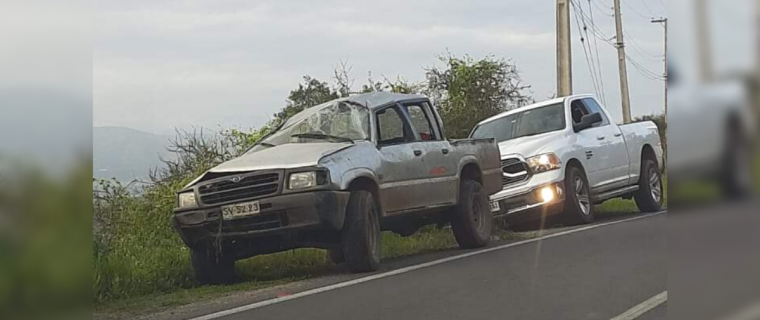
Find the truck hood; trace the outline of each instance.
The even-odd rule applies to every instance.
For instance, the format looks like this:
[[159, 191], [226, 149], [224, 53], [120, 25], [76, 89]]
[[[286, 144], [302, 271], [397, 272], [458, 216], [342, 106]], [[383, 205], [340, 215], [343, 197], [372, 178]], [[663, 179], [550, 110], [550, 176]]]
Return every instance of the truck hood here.
[[498, 144], [502, 156], [517, 154], [527, 158], [541, 153], [545, 150], [551, 150], [554, 143], [563, 143], [565, 132], [563, 131], [556, 131], [533, 136], [528, 136], [501, 142]]
[[188, 187], [202, 180], [205, 175], [209, 173], [242, 172], [273, 169], [288, 169], [301, 167], [316, 166], [321, 158], [352, 146], [352, 144], [346, 143], [290, 143], [268, 148], [257, 152], [244, 154], [239, 157], [221, 164], [209, 170], [187, 185]]

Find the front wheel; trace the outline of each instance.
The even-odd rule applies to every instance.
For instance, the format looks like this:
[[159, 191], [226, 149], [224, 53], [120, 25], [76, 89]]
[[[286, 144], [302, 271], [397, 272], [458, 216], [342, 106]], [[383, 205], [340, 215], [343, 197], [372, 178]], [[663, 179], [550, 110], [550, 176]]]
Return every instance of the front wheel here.
[[373, 196], [370, 192], [363, 190], [356, 190], [351, 193], [347, 207], [345, 224], [342, 234], [342, 239], [343, 254], [346, 265], [351, 272], [370, 272], [378, 269], [380, 261], [380, 256], [381, 234], [377, 206]]
[[591, 201], [588, 181], [583, 171], [579, 167], [571, 166], [566, 170], [565, 184], [566, 196], [563, 215], [570, 224], [587, 224], [594, 221], [593, 205]]
[[493, 217], [490, 211], [488, 195], [481, 185], [478, 181], [467, 180], [462, 183], [458, 205], [452, 210], [451, 224], [454, 235], [458, 243], [461, 248], [478, 248], [487, 245], [490, 239], [493, 222]]
[[641, 173], [639, 183], [639, 190], [634, 193], [634, 198], [638, 208], [642, 212], [655, 212], [661, 210], [664, 200], [664, 190], [660, 171], [656, 162], [651, 159], [645, 159], [642, 163]]

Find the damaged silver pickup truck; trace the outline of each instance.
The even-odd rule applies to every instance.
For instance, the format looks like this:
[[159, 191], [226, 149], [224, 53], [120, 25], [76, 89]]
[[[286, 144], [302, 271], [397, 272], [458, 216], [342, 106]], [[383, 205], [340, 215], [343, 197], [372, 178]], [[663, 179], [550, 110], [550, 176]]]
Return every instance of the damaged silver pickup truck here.
[[500, 152], [493, 139], [445, 140], [442, 119], [424, 96], [383, 93], [370, 93], [336, 100], [309, 108], [295, 115], [241, 156], [209, 170], [178, 193], [178, 204], [173, 217], [174, 226], [190, 250], [196, 280], [201, 283], [222, 283], [232, 281], [234, 261], [254, 256], [305, 247], [328, 248], [332, 261], [345, 264], [353, 273], [377, 270], [380, 260], [381, 230], [389, 230], [408, 237], [427, 224], [450, 222], [456, 239], [462, 248], [482, 247], [489, 241], [492, 223], [488, 197], [501, 190]]

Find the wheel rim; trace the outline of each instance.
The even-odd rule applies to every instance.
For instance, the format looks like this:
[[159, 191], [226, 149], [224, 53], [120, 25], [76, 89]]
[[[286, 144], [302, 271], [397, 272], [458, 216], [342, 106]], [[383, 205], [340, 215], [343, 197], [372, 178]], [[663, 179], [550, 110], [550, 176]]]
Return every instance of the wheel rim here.
[[577, 177], [574, 179], [575, 189], [575, 193], [578, 204], [581, 211], [584, 215], [588, 215], [590, 213], [591, 209], [590, 199], [588, 193], [585, 183], [581, 177]]
[[649, 177], [649, 183], [651, 195], [653, 200], [658, 204], [662, 199], [663, 192], [662, 191], [662, 183], [660, 178], [655, 168], [650, 168]]
[[478, 233], [482, 233], [485, 224], [485, 220], [483, 216], [483, 207], [481, 201], [478, 201], [478, 197], [475, 197], [472, 202], [472, 218], [478, 232]]

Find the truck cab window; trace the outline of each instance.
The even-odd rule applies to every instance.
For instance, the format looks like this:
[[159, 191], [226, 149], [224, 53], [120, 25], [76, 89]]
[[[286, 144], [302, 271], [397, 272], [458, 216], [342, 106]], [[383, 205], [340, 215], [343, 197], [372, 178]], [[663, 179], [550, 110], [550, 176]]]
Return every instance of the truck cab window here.
[[574, 124], [579, 124], [581, 121], [583, 116], [584, 116], [590, 113], [589, 112], [581, 101], [582, 100], [576, 100], [571, 102], [571, 114], [573, 121]]
[[425, 141], [439, 140], [437, 138], [431, 122], [428, 116], [428, 113], [425, 112], [422, 105], [416, 104], [406, 105], [407, 111], [410, 117], [411, 123], [412, 125], [419, 134], [420, 140]]
[[589, 113], [589, 114], [594, 113], [598, 113], [602, 116], [603, 122], [600, 124], [594, 126], [604, 126], [609, 125], [609, 121], [606, 115], [599, 104], [593, 99], [589, 98], [587, 98], [582, 100], [584, 105], [585, 105]]
[[388, 145], [404, 143], [412, 140], [409, 131], [406, 127], [405, 123], [396, 107], [390, 107], [377, 112], [376, 117], [378, 132], [378, 145]]

